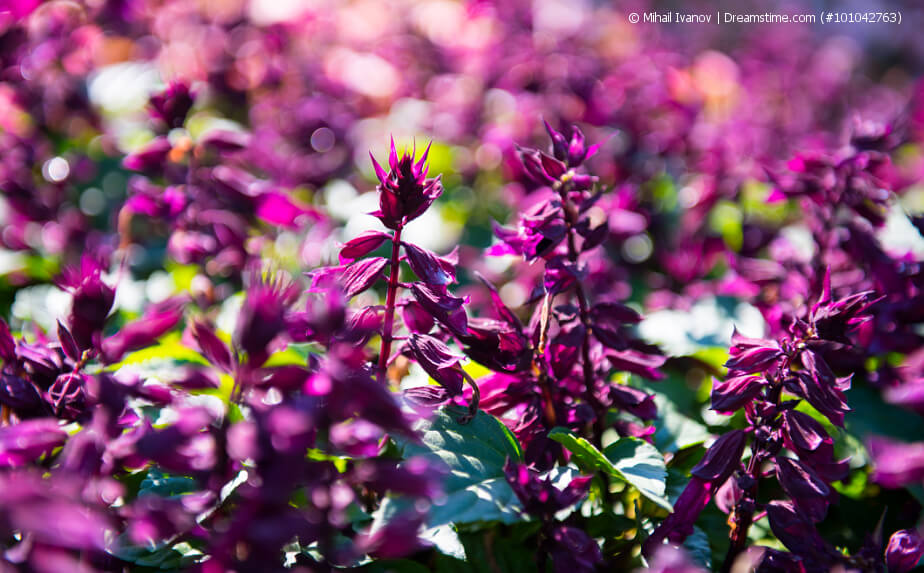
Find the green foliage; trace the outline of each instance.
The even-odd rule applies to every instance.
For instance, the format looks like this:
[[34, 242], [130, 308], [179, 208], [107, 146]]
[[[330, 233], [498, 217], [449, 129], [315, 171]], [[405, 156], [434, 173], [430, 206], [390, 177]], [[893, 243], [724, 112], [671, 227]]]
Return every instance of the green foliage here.
[[[417, 428], [421, 436], [421, 442], [402, 440], [398, 442], [398, 449], [404, 459], [420, 456], [427, 458], [437, 467], [442, 468], [447, 474], [442, 481], [445, 495], [433, 504], [425, 526], [430, 529], [445, 525], [484, 522], [516, 523], [525, 519], [520, 503], [504, 476], [503, 468], [507, 460], [522, 461], [522, 451], [515, 437], [500, 421], [480, 410], [469, 424], [461, 424], [456, 420], [467, 411], [463, 408], [450, 406], [437, 411], [432, 419], [420, 422]], [[401, 498], [387, 497], [375, 515], [373, 529], [385, 523], [395, 515], [408, 508], [409, 502]]]
[[150, 547], [133, 546], [128, 539], [127, 534], [123, 533], [117, 538], [113, 555], [138, 567], [154, 570], [178, 571], [187, 569], [195, 564], [204, 554], [188, 542], [158, 544]]
[[149, 495], [156, 495], [161, 497], [170, 498], [179, 496], [193, 492], [199, 489], [197, 482], [193, 478], [181, 476], [172, 476], [157, 468], [150, 468], [141, 483], [138, 492], [138, 496]]
[[635, 488], [645, 497], [664, 509], [672, 510], [672, 506], [666, 496], [666, 470], [663, 457], [657, 449], [640, 439], [628, 437], [620, 439], [601, 452], [592, 444], [585, 439], [576, 435], [564, 428], [558, 427], [549, 432], [549, 438], [560, 443], [573, 454], [575, 461], [580, 468], [587, 472], [601, 471], [622, 481]]

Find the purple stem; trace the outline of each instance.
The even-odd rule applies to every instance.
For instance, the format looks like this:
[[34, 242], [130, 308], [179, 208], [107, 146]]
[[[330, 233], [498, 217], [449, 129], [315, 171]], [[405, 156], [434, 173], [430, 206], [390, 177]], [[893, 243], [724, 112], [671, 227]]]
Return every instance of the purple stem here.
[[[594, 376], [593, 365], [590, 359], [590, 330], [591, 320], [589, 314], [589, 306], [586, 294], [580, 281], [575, 281], [575, 289], [581, 321], [585, 328], [585, 332], [581, 349], [583, 375], [586, 388], [586, 398], [596, 414], [594, 422], [594, 437], [597, 444], [601, 443], [605, 420], [605, 410], [596, 398], [594, 391]], [[567, 196], [567, 191], [564, 185], [559, 190], [565, 215], [567, 230], [567, 237], [568, 257], [571, 262], [577, 264], [579, 255], [576, 245], [574, 226], [576, 213], [573, 206]]]
[[[741, 501], [747, 500], [751, 503], [746, 504], [738, 502], [729, 521], [732, 526], [730, 537], [731, 542], [720, 573], [730, 573], [735, 561], [744, 550], [747, 543], [749, 529], [754, 521], [755, 500], [757, 496], [760, 464], [767, 455], [764, 449], [765, 443], [755, 436], [752, 446], [752, 454], [745, 473], [750, 477], [753, 485], [742, 493]], [[768, 389], [767, 400], [776, 406], [774, 410], [778, 410], [781, 400], [783, 377], [782, 373], [789, 368], [794, 355], [789, 353], [780, 368], [780, 372], [775, 383]], [[759, 424], [764, 424], [767, 420], [761, 419]]]
[[393, 327], [397, 289], [399, 285], [398, 280], [400, 268], [399, 257], [399, 251], [402, 228], [400, 227], [394, 231], [392, 239], [392, 253], [390, 263], [390, 272], [388, 282], [384, 323], [378, 367], [378, 379], [382, 384], [386, 382], [387, 363], [390, 355], [393, 338]]

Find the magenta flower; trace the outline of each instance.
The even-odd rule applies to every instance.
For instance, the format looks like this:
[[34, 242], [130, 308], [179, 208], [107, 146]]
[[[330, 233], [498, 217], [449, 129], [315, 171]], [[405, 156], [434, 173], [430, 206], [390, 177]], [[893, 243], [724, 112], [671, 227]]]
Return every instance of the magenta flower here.
[[59, 285], [73, 294], [72, 308], [68, 321], [69, 329], [79, 347], [83, 350], [96, 346], [99, 342], [98, 338], [105, 324], [115, 298], [115, 289], [104, 282], [102, 276], [104, 269], [101, 262], [89, 256], [83, 256], [79, 267], [65, 269], [58, 281]]
[[247, 353], [251, 366], [257, 366], [266, 360], [267, 347], [273, 339], [284, 332], [286, 327], [285, 317], [289, 308], [299, 295], [299, 288], [286, 277], [279, 273], [264, 278], [255, 271], [251, 274], [251, 280], [232, 339], [234, 346], [238, 349]]
[[50, 454], [52, 450], [64, 444], [67, 439], [67, 434], [54, 418], [42, 418], [20, 422], [13, 426], [0, 428], [0, 467], [20, 467], [36, 460], [44, 454]]
[[873, 437], [866, 441], [873, 463], [874, 471], [871, 479], [885, 487], [895, 488], [913, 484], [918, 485], [924, 483], [924, 442], [919, 442], [907, 444], [880, 437]]
[[370, 154], [376, 174], [380, 182], [378, 189], [380, 193], [379, 200], [380, 209], [373, 214], [387, 227], [396, 231], [425, 212], [437, 197], [442, 194], [443, 189], [439, 176], [432, 179], [426, 178], [427, 172], [426, 160], [430, 149], [429, 144], [419, 160], [414, 162], [415, 151], [408, 154], [406, 151], [399, 157], [392, 137], [389, 158], [389, 170], [388, 174]]
[[885, 550], [886, 563], [890, 573], [904, 573], [916, 567], [924, 552], [924, 540], [916, 530], [899, 530], [892, 534]]
[[182, 127], [188, 114], [194, 103], [195, 95], [191, 92], [188, 84], [182, 81], [175, 81], [170, 83], [164, 91], [151, 96], [149, 104], [151, 116], [162, 122], [167, 129]]

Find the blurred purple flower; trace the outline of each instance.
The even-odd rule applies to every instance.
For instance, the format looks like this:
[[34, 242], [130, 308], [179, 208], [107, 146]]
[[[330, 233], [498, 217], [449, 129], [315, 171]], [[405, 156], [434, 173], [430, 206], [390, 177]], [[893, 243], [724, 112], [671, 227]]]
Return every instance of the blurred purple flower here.
[[924, 540], [916, 530], [898, 530], [891, 536], [885, 550], [886, 564], [890, 573], [904, 573], [916, 567], [924, 552]]

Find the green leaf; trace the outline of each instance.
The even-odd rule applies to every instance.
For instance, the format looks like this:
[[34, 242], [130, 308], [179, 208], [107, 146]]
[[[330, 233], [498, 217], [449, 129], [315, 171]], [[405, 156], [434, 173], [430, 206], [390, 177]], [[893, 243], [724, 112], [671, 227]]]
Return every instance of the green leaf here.
[[[443, 482], [445, 496], [435, 502], [430, 511], [425, 525], [428, 529], [450, 524], [498, 521], [509, 524], [524, 520], [521, 504], [506, 480], [503, 469], [508, 458], [517, 461], [522, 461], [522, 449], [513, 434], [497, 419], [481, 411], [466, 425], [461, 424], [456, 420], [467, 412], [465, 408], [450, 406], [435, 413], [433, 419], [419, 423], [417, 429], [421, 438], [420, 443], [402, 440], [397, 444], [403, 459], [420, 456], [429, 459], [433, 465], [447, 472]], [[411, 507], [411, 502], [403, 498], [387, 497], [375, 515], [373, 529], [381, 526], [397, 514]]]
[[465, 550], [457, 531], [449, 524], [428, 529], [420, 534], [420, 538], [431, 544], [441, 553], [464, 561], [466, 559]]
[[465, 563], [456, 562], [456, 567], [438, 567], [439, 573], [462, 572], [480, 573], [501, 571], [505, 573], [533, 573], [538, 571], [536, 563], [535, 538], [521, 539], [515, 531], [505, 531], [497, 528], [484, 531], [465, 533], [460, 536], [465, 548], [467, 559]]
[[156, 364], [166, 363], [175, 367], [176, 363], [188, 363], [208, 365], [208, 361], [200, 354], [190, 349], [181, 342], [181, 335], [175, 332], [163, 336], [157, 344], [128, 354], [118, 363], [108, 366], [106, 370], [117, 370], [125, 366], [147, 363], [152, 361]]
[[293, 343], [288, 345], [285, 349], [271, 354], [263, 367], [271, 367], [289, 365], [305, 366], [310, 355], [309, 344]]
[[882, 397], [881, 393], [861, 381], [856, 381], [846, 393], [847, 400], [852, 410], [846, 414], [845, 419], [846, 430], [861, 440], [871, 435], [878, 435], [909, 442], [919, 440], [924, 433], [924, 419], [905, 409], [885, 402]]
[[138, 495], [159, 495], [157, 496], [168, 498], [194, 492], [199, 490], [198, 484], [193, 478], [180, 476], [172, 476], [163, 472], [157, 468], [152, 468], [147, 472], [147, 476], [142, 481], [139, 490]]
[[619, 515], [609, 512], [603, 512], [587, 518], [586, 523], [585, 530], [588, 535], [594, 538], [617, 538], [623, 536], [627, 530], [633, 529], [636, 525], [635, 521], [623, 515]]
[[604, 451], [604, 455], [613, 465], [623, 479], [637, 489], [643, 495], [660, 506], [670, 511], [674, 510], [666, 497], [666, 468], [662, 454], [650, 444], [640, 439], [632, 437], [625, 437], [607, 447]]
[[655, 401], [658, 411], [658, 415], [654, 424], [656, 430], [652, 437], [654, 443], [658, 450], [669, 453], [673, 453], [691, 446], [702, 444], [710, 437], [710, 433], [704, 425], [681, 413], [670, 399], [660, 394], [655, 394]]
[[592, 473], [598, 470], [614, 475], [618, 477], [612, 464], [595, 446], [583, 438], [562, 427], [555, 427], [549, 433], [549, 438], [560, 443], [573, 454], [573, 459], [580, 469], [587, 473]]
[[425, 565], [409, 559], [395, 559], [393, 560], [378, 560], [354, 569], [357, 571], [365, 573], [427, 573], [432, 570]]
[[112, 554], [120, 559], [134, 564], [140, 567], [175, 571], [188, 569], [205, 555], [198, 549], [186, 542], [182, 542], [172, 545], [160, 544], [149, 547], [142, 547], [131, 544], [126, 533], [122, 533], [115, 541]]
[[664, 508], [672, 511], [672, 506], [665, 496], [666, 469], [662, 455], [651, 445], [636, 438], [623, 438], [612, 444], [601, 453], [593, 444], [564, 428], [558, 427], [550, 431], [549, 438], [559, 442], [573, 454], [573, 459], [582, 470], [589, 472], [602, 471], [619, 479], [634, 487], [644, 496]]
[[692, 559], [707, 570], [712, 570], [712, 551], [707, 534], [701, 528], [694, 526], [692, 534], [684, 541], [683, 546]]

